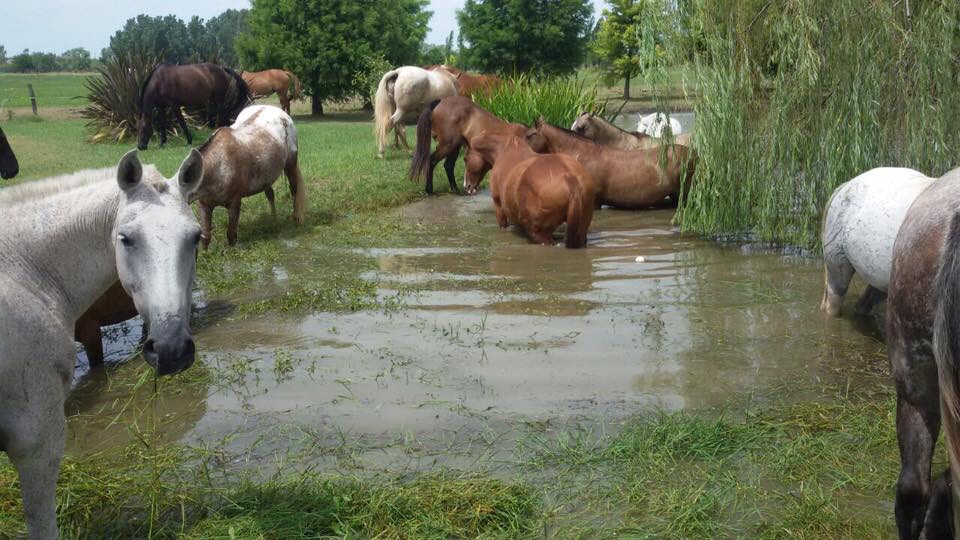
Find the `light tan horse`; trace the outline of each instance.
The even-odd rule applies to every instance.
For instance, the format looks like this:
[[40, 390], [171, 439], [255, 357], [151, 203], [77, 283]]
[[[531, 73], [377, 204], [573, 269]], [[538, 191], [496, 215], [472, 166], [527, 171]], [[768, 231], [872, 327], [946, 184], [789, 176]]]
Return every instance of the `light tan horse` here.
[[218, 129], [199, 150], [208, 166], [204, 168], [204, 182], [192, 199], [198, 201], [201, 216], [202, 244], [205, 250], [211, 242], [213, 209], [218, 206], [227, 207], [229, 212], [227, 238], [230, 246], [236, 243], [242, 198], [264, 192], [275, 217], [276, 213], [272, 185], [282, 173], [287, 177], [294, 200], [293, 218], [297, 224], [303, 224], [306, 201], [305, 184], [298, 163], [298, 141], [296, 129], [290, 116], [277, 107], [265, 105], [246, 107], [231, 127]]
[[302, 87], [299, 79], [291, 72], [278, 69], [270, 69], [257, 72], [242, 71], [241, 76], [246, 83], [253, 99], [264, 98], [276, 93], [280, 101], [281, 107], [286, 113], [290, 115], [290, 101], [303, 98]]
[[396, 145], [399, 149], [401, 141], [405, 149], [410, 149], [406, 139], [404, 125], [416, 123], [422, 111], [428, 108], [431, 103], [444, 97], [457, 95], [460, 88], [454, 75], [444, 70], [430, 71], [414, 66], [404, 66], [384, 74], [378, 86], [374, 102], [375, 130], [378, 146], [378, 157], [383, 158], [389, 132], [392, 128], [396, 134]]
[[[626, 150], [633, 150], [654, 148], [666, 142], [663, 138], [654, 137], [644, 132], [629, 132], [622, 129], [600, 117], [590, 112], [583, 112], [576, 119], [570, 129], [574, 132], [605, 146]], [[674, 137], [673, 144], [691, 146], [692, 138], [691, 133], [682, 133]]]

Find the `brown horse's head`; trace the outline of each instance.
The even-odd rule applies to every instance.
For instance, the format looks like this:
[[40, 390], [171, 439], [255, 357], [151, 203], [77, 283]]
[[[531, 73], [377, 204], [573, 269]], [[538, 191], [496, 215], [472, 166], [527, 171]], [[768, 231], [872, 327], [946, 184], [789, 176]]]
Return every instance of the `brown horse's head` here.
[[19, 166], [16, 158], [2, 129], [0, 129], [0, 178], [7, 179], [15, 177], [19, 171]]
[[550, 153], [549, 142], [538, 130], [539, 126], [527, 129], [525, 134], [525, 138], [531, 149], [538, 153]]
[[575, 120], [570, 129], [572, 131], [582, 136], [592, 139], [596, 139], [596, 127], [593, 120], [594, 115], [590, 112], [582, 112]]

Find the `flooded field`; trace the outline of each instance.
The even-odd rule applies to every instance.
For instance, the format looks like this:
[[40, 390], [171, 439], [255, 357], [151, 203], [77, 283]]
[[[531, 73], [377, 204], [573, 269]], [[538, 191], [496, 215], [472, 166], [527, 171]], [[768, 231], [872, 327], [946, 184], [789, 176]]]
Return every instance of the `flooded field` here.
[[[315, 234], [282, 241], [290, 263], [264, 270], [256, 294], [271, 296], [310, 279], [317, 265], [354, 266], [362, 279], [377, 283], [377, 296], [396, 300], [376, 309], [331, 313], [274, 312], [241, 314], [232, 305], [239, 299], [198, 297], [197, 341], [203, 363], [191, 369], [199, 380], [150, 400], [152, 378], [133, 400], [122, 382], [141, 373], [140, 359], [105, 372], [86, 373], [85, 359], [79, 356], [77, 390], [71, 399], [68, 452], [78, 456], [127, 444], [137, 435], [131, 424], [163, 435], [163, 442], [220, 447], [245, 458], [236, 466], [270, 466], [278, 455], [303, 451], [318, 468], [343, 466], [343, 448], [356, 468], [419, 470], [441, 465], [485, 468], [507, 458], [525, 435], [585, 425], [599, 433], [615, 432], [623, 418], [656, 411], [697, 410], [739, 403], [792, 403], [814, 399], [828, 383], [856, 389], [885, 366], [884, 348], [873, 321], [829, 320], [818, 309], [823, 277], [819, 260], [682, 236], [671, 226], [672, 211], [625, 212], [606, 209], [595, 214], [587, 250], [532, 245], [517, 233], [496, 228], [488, 192], [474, 197], [440, 196], [403, 207], [389, 217], [422, 232], [399, 247], [347, 248], [326, 245]], [[123, 359], [138, 340], [141, 331], [134, 323], [110, 330], [107, 361]]]

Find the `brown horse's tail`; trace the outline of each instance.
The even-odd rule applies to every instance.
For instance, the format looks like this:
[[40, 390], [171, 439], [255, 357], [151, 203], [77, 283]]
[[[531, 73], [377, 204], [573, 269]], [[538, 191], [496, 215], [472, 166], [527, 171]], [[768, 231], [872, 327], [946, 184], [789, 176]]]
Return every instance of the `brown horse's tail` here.
[[581, 248], [586, 246], [587, 234], [592, 217], [592, 203], [586, 206], [582, 192], [583, 186], [571, 172], [567, 172], [562, 176], [567, 185], [570, 194], [567, 207], [565, 244], [566, 248]]
[[440, 102], [440, 100], [435, 100], [422, 112], [418, 120], [416, 130], [416, 145], [411, 164], [409, 176], [411, 180], [419, 181], [425, 176], [430, 165], [432, 134], [432, 118], [434, 110]]
[[302, 87], [301, 83], [298, 77], [290, 71], [284, 72], [288, 75], [289, 79], [292, 84], [292, 91], [290, 97], [290, 99], [294, 100], [303, 98]]
[[960, 471], [960, 209], [952, 216], [937, 275], [932, 293], [936, 299], [933, 335], [933, 346], [938, 369], [941, 406], [941, 415], [954, 483], [957, 484], [957, 476]]

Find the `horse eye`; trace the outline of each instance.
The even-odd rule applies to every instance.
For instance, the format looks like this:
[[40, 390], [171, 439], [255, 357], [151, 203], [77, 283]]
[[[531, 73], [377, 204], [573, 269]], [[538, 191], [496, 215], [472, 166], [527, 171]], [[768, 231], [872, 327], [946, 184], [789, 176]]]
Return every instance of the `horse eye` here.
[[127, 236], [123, 234], [120, 234], [119, 237], [121, 243], [124, 247], [129, 248], [133, 246], [133, 241]]

